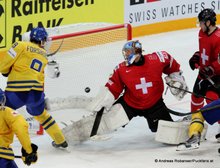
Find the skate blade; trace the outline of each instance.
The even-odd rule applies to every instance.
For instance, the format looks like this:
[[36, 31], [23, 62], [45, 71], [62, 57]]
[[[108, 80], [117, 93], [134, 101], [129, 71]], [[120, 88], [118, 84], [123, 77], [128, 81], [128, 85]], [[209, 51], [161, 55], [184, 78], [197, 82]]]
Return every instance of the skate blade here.
[[192, 144], [192, 145], [188, 147], [184, 144], [180, 144], [182, 145], [178, 145], [176, 151], [185, 151], [197, 149], [199, 148], [199, 145], [197, 144]]

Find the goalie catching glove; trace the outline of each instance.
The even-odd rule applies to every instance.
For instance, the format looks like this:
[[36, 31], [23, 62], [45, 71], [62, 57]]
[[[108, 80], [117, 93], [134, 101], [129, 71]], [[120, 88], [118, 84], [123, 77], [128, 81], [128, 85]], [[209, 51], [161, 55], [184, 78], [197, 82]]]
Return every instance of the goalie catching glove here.
[[100, 111], [102, 107], [106, 107], [104, 108], [108, 111], [111, 108], [113, 103], [114, 103], [115, 99], [113, 95], [109, 90], [107, 87], [101, 87], [98, 94], [97, 95], [88, 105], [86, 108], [87, 108], [87, 110], [94, 112]]
[[183, 98], [186, 94], [188, 90], [188, 88], [185, 81], [184, 77], [182, 75], [182, 71], [178, 71], [180, 72], [176, 72], [172, 73], [165, 77], [166, 84], [167, 84], [171, 92], [174, 96], [175, 97], [179, 100], [183, 99]]
[[38, 158], [37, 154], [38, 146], [32, 143], [31, 145], [32, 149], [32, 152], [28, 154], [22, 146], [22, 150], [21, 148], [22, 155], [22, 159], [25, 164], [29, 166], [30, 165], [36, 162]]

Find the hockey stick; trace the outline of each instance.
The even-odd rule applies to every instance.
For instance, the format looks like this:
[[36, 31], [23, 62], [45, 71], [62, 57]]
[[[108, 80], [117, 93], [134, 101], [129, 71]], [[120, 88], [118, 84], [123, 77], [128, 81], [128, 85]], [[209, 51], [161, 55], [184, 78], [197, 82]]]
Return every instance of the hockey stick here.
[[13, 157], [18, 158], [22, 158], [22, 156], [16, 155]]
[[48, 57], [55, 55], [60, 49], [64, 41], [64, 40], [63, 38], [59, 46], [54, 52], [50, 53], [47, 54], [47, 58]]
[[214, 86], [212, 87], [218, 88], [219, 86], [209, 77], [205, 78]]
[[104, 107], [102, 107], [100, 111], [97, 112], [94, 122], [90, 136], [91, 137], [96, 135], [101, 121], [102, 116], [104, 111]]
[[192, 115], [190, 114], [201, 112], [201, 113], [204, 112], [219, 108], [220, 108], [220, 105], [215, 105], [217, 106], [210, 107], [203, 109], [197, 110], [192, 112], [188, 112], [184, 113], [178, 112], [174, 110], [168, 109], [169, 110], [169, 114], [170, 113], [177, 116], [183, 116]]
[[166, 83], [169, 87], [181, 90], [182, 91], [192, 94], [193, 94], [198, 97], [201, 97], [208, 100], [213, 101], [214, 101], [214, 100], [205, 96], [198, 94], [192, 92], [184, 89], [173, 86], [172, 86], [167, 83]]
[[[217, 88], [220, 87], [216, 84], [215, 83], [208, 75], [204, 74], [205, 78], [213, 85], [213, 87]], [[205, 70], [208, 71], [209, 70], [208, 67], [205, 67]], [[201, 69], [199, 68], [201, 67], [197, 66], [198, 69]]]

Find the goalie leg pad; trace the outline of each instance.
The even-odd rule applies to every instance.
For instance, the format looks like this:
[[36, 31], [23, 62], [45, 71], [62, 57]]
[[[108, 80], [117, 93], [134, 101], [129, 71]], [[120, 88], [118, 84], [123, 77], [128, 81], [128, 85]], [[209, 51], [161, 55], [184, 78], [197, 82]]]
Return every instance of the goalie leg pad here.
[[82, 108], [86, 108], [87, 104], [91, 102], [93, 98], [92, 97], [80, 96], [70, 96], [66, 98], [60, 98], [50, 99], [46, 98], [45, 101], [45, 108], [49, 111], [54, 111], [66, 109], [71, 109]]
[[[129, 120], [121, 104], [115, 104], [107, 113], [105, 110], [101, 120], [97, 134], [100, 135], [104, 134], [109, 133], [125, 125], [129, 122]], [[71, 124], [67, 126], [62, 130], [67, 141], [71, 143], [71, 142], [78, 141], [85, 141], [89, 139], [94, 122], [95, 118], [95, 116], [94, 114], [86, 117], [85, 117], [78, 121], [74, 122]]]
[[[158, 125], [158, 129], [155, 138], [156, 141], [168, 144], [174, 144], [176, 145], [182, 142], [184, 142], [188, 140], [189, 138], [188, 134], [189, 132], [189, 127], [191, 122], [189, 121], [176, 122], [172, 122], [168, 121], [160, 120]], [[207, 132], [208, 125], [206, 124], [204, 124], [204, 128], [201, 136], [201, 140], [204, 140]]]
[[117, 129], [127, 124], [129, 121], [128, 117], [124, 109], [121, 105], [122, 104], [115, 104], [110, 110], [109, 112], [105, 113], [104, 114], [99, 127], [97, 135], [98, 134], [103, 134], [108, 133]]

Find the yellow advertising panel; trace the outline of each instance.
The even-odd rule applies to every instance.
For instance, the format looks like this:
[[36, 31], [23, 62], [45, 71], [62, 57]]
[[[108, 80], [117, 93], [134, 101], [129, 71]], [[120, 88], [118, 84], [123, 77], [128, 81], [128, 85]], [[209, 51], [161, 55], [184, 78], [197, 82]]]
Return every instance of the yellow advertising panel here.
[[6, 20], [5, 9], [6, 5], [5, 0], [0, 0], [0, 26], [1, 24], [0, 29], [0, 48], [4, 48], [6, 45], [6, 26], [5, 24]]
[[16, 41], [21, 40], [21, 35], [26, 32], [37, 26], [43, 26], [47, 28], [64, 25], [78, 23], [93, 22], [124, 23], [124, 13], [122, 10], [124, 6], [124, 1], [120, 0], [58, 0], [0, 0], [0, 25], [4, 25], [5, 33], [1, 26], [0, 36], [5, 36], [3, 41], [5, 40], [7, 44], [0, 43], [1, 46], [8, 48], [12, 43]]

